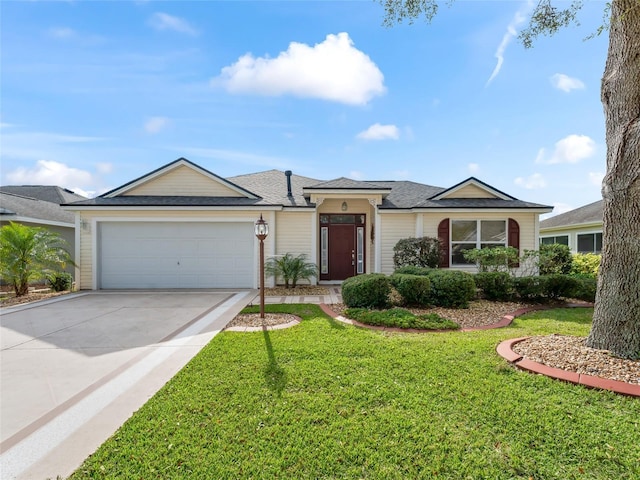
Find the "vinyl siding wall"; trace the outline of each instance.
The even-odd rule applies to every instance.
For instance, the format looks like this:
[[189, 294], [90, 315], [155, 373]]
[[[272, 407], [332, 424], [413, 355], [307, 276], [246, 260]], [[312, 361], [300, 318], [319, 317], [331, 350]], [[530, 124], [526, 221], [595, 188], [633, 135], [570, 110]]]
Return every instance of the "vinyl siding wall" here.
[[468, 185], [442, 198], [496, 198], [494, 195], [487, 191], [474, 185]]
[[[313, 262], [317, 264], [317, 259], [313, 258], [312, 245], [313, 239], [311, 238], [312, 226], [312, 222], [316, 221], [315, 212], [310, 211], [302, 212], [297, 212], [284, 211], [275, 213], [277, 226], [275, 238], [275, 256], [282, 256], [289, 253], [295, 256], [302, 254], [307, 255], [308, 261]], [[308, 284], [309, 282], [303, 280], [299, 284]], [[267, 258], [272, 255], [266, 255]]]
[[155, 178], [127, 192], [125, 195], [129, 196], [136, 195], [183, 196], [206, 196], [239, 197], [244, 196], [239, 193], [212, 179], [201, 174], [186, 166], [182, 166], [165, 174]]
[[381, 255], [381, 273], [390, 274], [394, 272], [393, 253], [393, 249], [400, 239], [412, 237], [416, 237], [416, 214], [412, 213], [401, 214], [395, 213], [388, 213], [386, 214], [381, 214], [381, 237], [380, 241]]

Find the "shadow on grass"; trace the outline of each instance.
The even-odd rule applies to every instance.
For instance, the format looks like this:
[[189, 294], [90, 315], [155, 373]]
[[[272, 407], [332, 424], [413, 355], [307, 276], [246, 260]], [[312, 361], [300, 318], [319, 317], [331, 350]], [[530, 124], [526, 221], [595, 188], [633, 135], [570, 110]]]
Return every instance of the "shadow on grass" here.
[[593, 307], [573, 306], [543, 306], [542, 309], [528, 313], [518, 317], [517, 320], [523, 321], [545, 319], [551, 319], [560, 322], [576, 323], [585, 325], [592, 323]]
[[264, 327], [263, 332], [268, 358], [268, 363], [264, 370], [264, 375], [267, 386], [280, 397], [287, 383], [287, 376], [285, 371], [277, 362], [268, 330]]

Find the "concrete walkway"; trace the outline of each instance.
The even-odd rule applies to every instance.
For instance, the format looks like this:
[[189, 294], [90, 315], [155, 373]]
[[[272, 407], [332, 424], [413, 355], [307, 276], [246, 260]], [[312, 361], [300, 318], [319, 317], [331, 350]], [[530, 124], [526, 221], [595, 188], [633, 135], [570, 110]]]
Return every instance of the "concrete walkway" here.
[[[327, 304], [342, 303], [341, 290], [341, 286], [326, 286], [326, 287], [330, 294], [322, 295], [302, 295], [280, 296], [265, 296], [265, 304], [296, 304], [300, 303], [321, 304]], [[260, 298], [259, 293], [248, 305], [259, 305]]]

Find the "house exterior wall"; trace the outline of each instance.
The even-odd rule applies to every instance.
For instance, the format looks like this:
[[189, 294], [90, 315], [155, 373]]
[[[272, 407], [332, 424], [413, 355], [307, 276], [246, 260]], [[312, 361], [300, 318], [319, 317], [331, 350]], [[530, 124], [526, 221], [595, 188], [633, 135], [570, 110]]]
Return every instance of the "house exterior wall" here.
[[[301, 254], [305, 254], [309, 262], [318, 263], [316, 258], [313, 246], [317, 240], [312, 237], [312, 229], [313, 223], [317, 221], [315, 211], [291, 212], [293, 211], [279, 211], [274, 214], [277, 227], [275, 237], [275, 256], [282, 256], [289, 253], [295, 256]], [[301, 280], [298, 284], [308, 284], [307, 280]], [[311, 279], [312, 283], [318, 279]]]
[[585, 234], [602, 233], [603, 229], [602, 221], [597, 223], [587, 224], [575, 226], [557, 227], [544, 229], [540, 228], [540, 239], [548, 237], [568, 236], [568, 245], [572, 253], [578, 253], [578, 235]]
[[489, 192], [474, 185], [467, 185], [442, 198], [495, 198], [495, 196]]
[[210, 178], [186, 166], [181, 166], [158, 177], [152, 179], [126, 192], [125, 196], [140, 195], [179, 196], [212, 196], [235, 197], [241, 197], [241, 194]]
[[[80, 252], [78, 264], [79, 268], [79, 277], [76, 281], [77, 288], [86, 290], [94, 288], [94, 276], [95, 270], [94, 261], [97, 257], [97, 243], [99, 222], [108, 221], [173, 221], [178, 222], [193, 221], [216, 222], [255, 222], [259, 216], [259, 212], [251, 211], [221, 211], [157, 210], [135, 211], [109, 210], [98, 210], [94, 211], [82, 211], [80, 217]], [[277, 236], [277, 225], [273, 225], [276, 217], [268, 214], [264, 217], [270, 226], [270, 233], [265, 242], [265, 258], [272, 254], [275, 244], [274, 240]], [[259, 243], [256, 238], [255, 243], [256, 271], [256, 280], [258, 277], [258, 247]]]
[[380, 213], [381, 231], [380, 245], [381, 265], [381, 273], [390, 274], [394, 272], [393, 253], [393, 249], [400, 239], [412, 237], [416, 237], [416, 224], [417, 216], [413, 213]]

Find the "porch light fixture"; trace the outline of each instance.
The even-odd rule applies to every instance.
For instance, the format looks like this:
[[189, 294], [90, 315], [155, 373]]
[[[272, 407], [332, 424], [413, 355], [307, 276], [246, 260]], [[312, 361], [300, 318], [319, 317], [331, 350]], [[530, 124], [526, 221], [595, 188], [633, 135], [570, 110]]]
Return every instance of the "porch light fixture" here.
[[343, 211], [347, 211], [348, 209], [348, 205], [346, 201], [343, 201], [341, 206], [341, 210]]
[[264, 278], [265, 274], [264, 263], [264, 241], [269, 233], [268, 223], [263, 218], [261, 214], [259, 219], [255, 223], [255, 234], [260, 242], [260, 318], [264, 321], [265, 315], [264, 300], [265, 296], [264, 287]]

